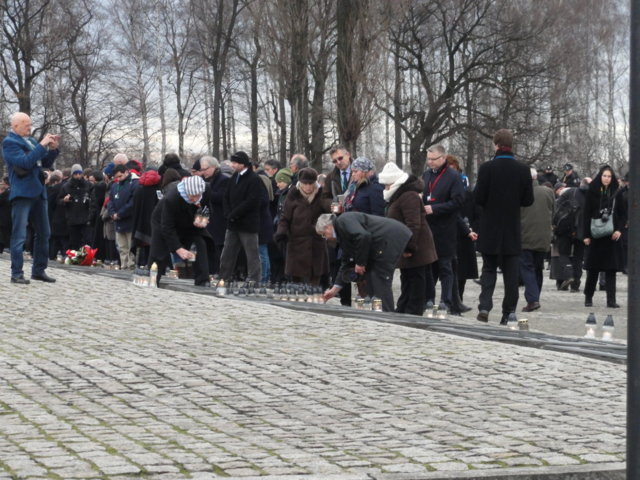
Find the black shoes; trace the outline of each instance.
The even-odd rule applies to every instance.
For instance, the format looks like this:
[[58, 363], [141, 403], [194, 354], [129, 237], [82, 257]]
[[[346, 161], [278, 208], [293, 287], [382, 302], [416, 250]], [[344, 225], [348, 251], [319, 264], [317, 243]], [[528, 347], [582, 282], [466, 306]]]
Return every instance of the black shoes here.
[[564, 291], [568, 290], [568, 287], [574, 283], [574, 279], [572, 278], [571, 278], [564, 280], [560, 285], [558, 289], [559, 290]]
[[482, 322], [486, 323], [488, 322], [489, 312], [485, 310], [480, 310], [477, 316], [477, 320]]
[[41, 281], [48, 283], [55, 283], [56, 279], [47, 275], [44, 271], [40, 274], [33, 274], [30, 279]]
[[607, 302], [607, 308], [620, 308], [620, 305], [615, 302]]
[[539, 302], [530, 302], [521, 310], [524, 312], [531, 312], [536, 310], [541, 308], [539, 307], [541, 307]]
[[18, 277], [11, 277], [11, 283], [27, 285], [31, 283], [30, 282], [29, 280], [24, 278], [24, 276], [20, 276]]
[[502, 314], [501, 321], [500, 320], [500, 325], [506, 325], [508, 324], [509, 314]]
[[591, 297], [585, 297], [585, 301], [584, 303], [585, 307], [591, 307], [593, 306], [593, 302]]

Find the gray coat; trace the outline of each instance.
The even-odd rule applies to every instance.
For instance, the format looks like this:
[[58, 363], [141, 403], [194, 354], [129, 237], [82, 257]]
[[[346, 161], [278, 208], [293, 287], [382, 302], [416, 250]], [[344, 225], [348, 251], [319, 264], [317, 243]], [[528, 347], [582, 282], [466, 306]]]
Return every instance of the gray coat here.
[[337, 276], [336, 284], [342, 286], [342, 273], [353, 264], [365, 266], [369, 270], [375, 270], [391, 277], [404, 250], [412, 235], [411, 229], [396, 220], [357, 212], [349, 212], [341, 215], [334, 222], [334, 227], [337, 239], [343, 251], [342, 263]]
[[533, 181], [533, 189], [534, 201], [532, 205], [527, 207], [521, 207], [520, 211], [521, 227], [521, 244], [523, 250], [530, 250], [544, 252], [549, 252], [552, 235], [552, 220], [555, 200], [553, 191], [549, 188], [544, 186], [538, 185], [537, 181]]

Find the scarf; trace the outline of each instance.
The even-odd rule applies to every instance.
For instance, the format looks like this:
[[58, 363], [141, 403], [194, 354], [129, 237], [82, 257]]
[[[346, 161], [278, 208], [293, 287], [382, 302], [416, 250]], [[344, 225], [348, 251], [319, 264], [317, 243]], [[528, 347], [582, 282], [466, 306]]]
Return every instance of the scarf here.
[[385, 189], [383, 192], [384, 201], [389, 202], [393, 195], [399, 188], [402, 185], [408, 180], [409, 176], [405, 171], [395, 182], [390, 185], [389, 189]]
[[307, 194], [300, 188], [301, 184], [300, 182], [297, 182], [296, 187], [301, 196], [305, 199], [306, 199], [309, 204], [311, 204], [316, 196], [319, 190], [319, 187], [317, 183], [314, 183], [314, 191], [309, 194]]

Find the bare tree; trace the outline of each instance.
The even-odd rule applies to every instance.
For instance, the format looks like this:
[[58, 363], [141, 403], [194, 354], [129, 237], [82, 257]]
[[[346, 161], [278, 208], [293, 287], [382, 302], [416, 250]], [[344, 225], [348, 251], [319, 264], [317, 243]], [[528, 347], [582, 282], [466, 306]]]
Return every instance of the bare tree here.
[[220, 153], [220, 141], [221, 137], [220, 120], [220, 112], [222, 96], [222, 83], [227, 70], [228, 56], [234, 36], [234, 30], [239, 14], [244, 8], [244, 3], [241, 4], [240, 0], [190, 0], [190, 7], [194, 21], [194, 27], [201, 55], [205, 62], [211, 68], [213, 83], [213, 101], [211, 106], [212, 114], [212, 154], [217, 157]]

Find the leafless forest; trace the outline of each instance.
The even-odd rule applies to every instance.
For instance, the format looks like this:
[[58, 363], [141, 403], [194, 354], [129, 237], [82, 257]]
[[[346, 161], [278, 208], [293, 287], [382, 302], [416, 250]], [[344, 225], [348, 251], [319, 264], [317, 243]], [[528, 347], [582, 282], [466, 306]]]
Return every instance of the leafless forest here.
[[305, 152], [320, 169], [331, 145], [339, 141], [356, 154], [367, 155], [380, 165], [390, 160], [416, 172], [423, 170], [425, 148], [440, 141], [461, 159], [472, 180], [478, 164], [490, 156], [490, 138], [495, 129], [505, 127], [515, 130], [519, 158], [536, 165], [574, 163], [580, 172], [590, 172], [605, 162], [626, 171], [628, 72], [628, 2], [618, 0], [276, 0], [3, 0], [0, 4], [2, 19], [0, 82], [2, 133], [7, 131], [9, 113], [19, 110], [32, 114], [37, 136], [48, 130], [64, 135], [62, 164], [104, 165], [117, 150], [151, 163], [170, 150], [181, 154], [187, 163], [194, 157], [208, 152], [223, 159], [236, 149], [244, 149], [255, 157], [285, 160], [293, 152]]

